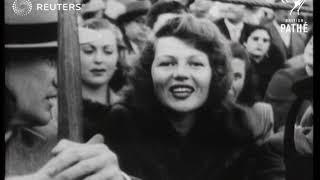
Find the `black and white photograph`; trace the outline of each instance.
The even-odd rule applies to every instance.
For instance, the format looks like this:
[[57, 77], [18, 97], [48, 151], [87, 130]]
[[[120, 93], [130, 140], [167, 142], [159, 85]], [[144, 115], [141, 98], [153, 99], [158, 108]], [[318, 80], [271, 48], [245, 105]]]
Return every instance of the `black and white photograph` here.
[[4, 180], [314, 180], [314, 128], [313, 74], [314, 48], [313, 41], [314, 21], [313, 16], [315, 4], [313, 0], [4, 0], [3, 42], [5, 81], [3, 110], [4, 114], [5, 154], [3, 163], [5, 167]]

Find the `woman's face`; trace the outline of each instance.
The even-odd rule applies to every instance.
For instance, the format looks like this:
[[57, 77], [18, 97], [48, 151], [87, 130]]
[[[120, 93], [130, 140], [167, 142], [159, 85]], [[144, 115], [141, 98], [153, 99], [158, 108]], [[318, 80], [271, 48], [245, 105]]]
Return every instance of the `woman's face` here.
[[97, 87], [107, 84], [112, 77], [115, 71], [118, 58], [118, 52], [116, 38], [115, 34], [111, 30], [106, 29], [97, 31], [102, 35], [100, 39], [86, 44], [82, 44], [80, 47], [81, 49], [80, 53], [81, 59], [81, 70], [82, 80], [84, 84]]
[[268, 33], [264, 30], [260, 29], [253, 31], [249, 37], [248, 38], [246, 42], [244, 42], [244, 45], [249, 53], [252, 55], [260, 57], [264, 56], [268, 52], [270, 45], [270, 37]]
[[233, 73], [233, 82], [230, 90], [229, 91], [229, 92], [235, 100], [237, 99], [243, 88], [245, 79], [245, 62], [242, 60], [238, 58], [233, 58], [232, 62], [231, 60], [231, 65]]
[[212, 74], [212, 70], [210, 66], [208, 56], [203, 52], [197, 49], [177, 38], [173, 37], [162, 37], [157, 40], [155, 44], [155, 58], [152, 65], [151, 72], [154, 88], [154, 92], [162, 104], [178, 112], [191, 112], [201, 107], [207, 100], [209, 92]]

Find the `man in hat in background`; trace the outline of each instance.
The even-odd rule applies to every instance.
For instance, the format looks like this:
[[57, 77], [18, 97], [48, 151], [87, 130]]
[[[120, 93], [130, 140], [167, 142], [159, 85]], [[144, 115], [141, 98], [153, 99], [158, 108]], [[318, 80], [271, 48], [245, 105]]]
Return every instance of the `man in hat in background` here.
[[[296, 55], [303, 53], [303, 52], [305, 45], [305, 38], [303, 34], [302, 33], [294, 32], [282, 32], [281, 29], [281, 24], [290, 24], [285, 20], [288, 19], [293, 19], [297, 17], [294, 13], [291, 17], [289, 14], [289, 10], [283, 9], [275, 9], [274, 12], [274, 20], [269, 23], [263, 25], [270, 31], [271, 35], [271, 39], [273, 44], [280, 50], [281, 54], [282, 57], [286, 60], [287, 60]], [[275, 0], [276, 5], [277, 4], [283, 4], [282, 0]]]
[[241, 4], [224, 3], [224, 7], [225, 13], [225, 17], [215, 21], [215, 23], [225, 37], [231, 41], [236, 42], [238, 42], [245, 33], [249, 29], [251, 25], [245, 22], [244, 23], [245, 9], [245, 5]]
[[183, 14], [188, 12], [187, 8], [183, 5], [180, 3], [176, 1], [159, 1], [153, 4], [148, 12], [147, 17], [147, 25], [152, 29], [152, 33], [155, 34], [168, 20], [178, 16], [178, 15]]
[[[56, 99], [57, 93], [57, 83], [55, 62], [57, 57], [57, 11], [38, 11], [34, 9], [28, 14], [24, 16], [19, 16], [15, 14], [12, 8], [13, 0], [5, 0], [5, 79], [6, 95], [10, 96], [10, 106], [6, 112], [5, 120], [7, 125], [5, 134], [6, 152], [5, 156], [6, 160], [5, 177], [9, 180], [48, 180], [71, 179], [73, 180], [85, 177], [89, 179], [105, 179], [120, 180], [128, 178], [120, 169], [116, 157], [103, 143], [103, 137], [98, 135], [92, 138], [88, 143], [84, 144], [77, 143], [66, 140], [60, 141], [57, 145], [56, 129], [50, 129], [50, 131], [40, 131], [34, 127], [47, 125], [52, 118], [51, 114], [52, 100]], [[58, 3], [54, 0], [47, 0], [40, 3]], [[41, 0], [31, 2], [36, 3]]]
[[[292, 104], [297, 97], [291, 90], [291, 86], [296, 82], [307, 77], [313, 76], [313, 35], [309, 34], [308, 38], [308, 42], [306, 46], [303, 54], [299, 55], [287, 62], [294, 61], [295, 65], [287, 68], [282, 69], [276, 72], [273, 76], [269, 84], [265, 94], [264, 100], [272, 105], [274, 112], [274, 120], [275, 124], [274, 128], [275, 132], [283, 130], [284, 124], [286, 119], [288, 115], [289, 109]], [[298, 119], [300, 119], [303, 113], [310, 103], [311, 102], [305, 101], [301, 107], [299, 111]], [[295, 60], [298, 59], [298, 61]]]
[[[299, 179], [309, 180], [313, 179], [313, 107], [313, 77], [308, 77], [298, 81], [291, 86], [293, 92], [297, 97], [311, 101], [311, 105], [305, 113], [303, 117], [299, 120], [297, 120], [301, 122], [292, 121], [296, 124], [293, 131], [294, 132], [293, 137], [289, 137], [289, 139], [285, 139], [285, 132], [283, 131], [277, 133], [272, 135], [263, 146], [261, 149], [259, 158], [257, 164], [257, 169], [264, 169], [261, 172], [264, 178], [261, 180], [292, 180]], [[288, 140], [293, 141], [294, 146], [285, 146]], [[289, 128], [291, 127], [287, 124], [285, 128]]]
[[146, 15], [151, 6], [150, 0], [128, 0], [123, 2], [127, 10], [122, 14], [117, 17], [117, 22], [121, 28], [124, 32], [125, 36], [124, 35], [124, 40], [128, 47], [129, 52], [126, 56], [126, 60], [128, 65], [132, 67], [136, 64], [136, 62], [140, 56], [140, 54], [146, 43], [151, 32], [150, 28], [146, 24]]

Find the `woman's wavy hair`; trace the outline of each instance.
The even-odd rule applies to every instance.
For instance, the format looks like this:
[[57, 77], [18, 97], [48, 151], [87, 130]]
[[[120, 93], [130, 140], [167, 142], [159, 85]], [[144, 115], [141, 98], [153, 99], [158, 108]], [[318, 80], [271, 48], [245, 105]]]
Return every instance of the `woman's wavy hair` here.
[[99, 18], [94, 18], [84, 21], [81, 25], [81, 26], [87, 28], [95, 30], [108, 29], [109, 29], [115, 34], [116, 38], [119, 57], [116, 65], [117, 69], [113, 75], [109, 83], [111, 90], [112, 88], [115, 92], [121, 89], [126, 82], [126, 74], [128, 67], [125, 62], [125, 51], [126, 47], [124, 42], [123, 39], [123, 35], [118, 27], [109, 21], [110, 20]]
[[155, 40], [163, 37], [175, 37], [203, 52], [209, 57], [209, 61], [212, 71], [212, 75], [208, 99], [202, 108], [203, 109], [209, 109], [221, 107], [222, 101], [224, 100], [231, 85], [231, 67], [229, 63], [231, 55], [230, 53], [229, 46], [225, 44], [226, 40], [215, 25], [210, 21], [203, 19], [198, 19], [189, 14], [185, 14], [171, 19], [164, 25], [159, 30], [155, 35], [154, 40], [148, 42], [142, 53], [138, 66], [134, 69], [134, 75], [130, 78], [134, 91], [132, 99], [135, 107], [150, 113], [159, 111], [161, 106], [154, 93], [154, 88], [151, 73], [151, 67], [154, 60], [155, 52]]
[[245, 63], [245, 74], [243, 88], [238, 97], [236, 102], [242, 105], [245, 105], [251, 107], [254, 103], [258, 101], [257, 96], [256, 98], [257, 92], [256, 93], [257, 85], [255, 79], [254, 81], [253, 73], [254, 71], [251, 62], [249, 58], [249, 55], [245, 48], [239, 43], [233, 41], [230, 45], [231, 50], [233, 58], [237, 58], [241, 60]]

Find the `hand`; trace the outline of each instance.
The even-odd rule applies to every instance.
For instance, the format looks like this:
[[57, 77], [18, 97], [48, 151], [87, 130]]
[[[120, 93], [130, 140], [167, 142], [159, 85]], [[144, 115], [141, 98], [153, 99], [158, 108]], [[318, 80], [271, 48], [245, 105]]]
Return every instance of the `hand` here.
[[61, 140], [57, 145], [51, 152], [56, 156], [50, 160], [44, 167], [35, 174], [39, 179], [54, 180], [76, 180], [80, 179], [89, 180], [124, 180], [119, 167], [117, 157], [107, 146], [103, 144], [103, 138], [101, 135], [97, 135], [92, 138], [85, 144], [76, 143], [68, 140]]

